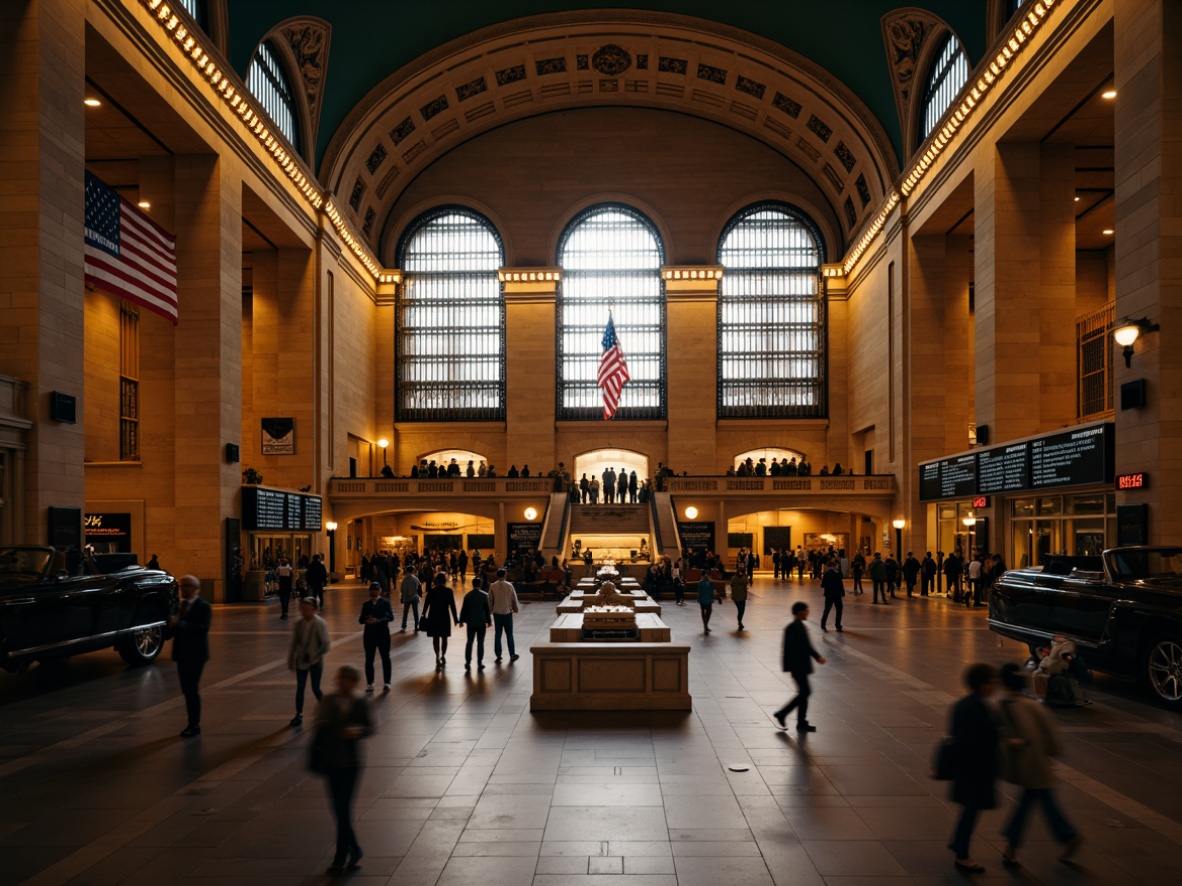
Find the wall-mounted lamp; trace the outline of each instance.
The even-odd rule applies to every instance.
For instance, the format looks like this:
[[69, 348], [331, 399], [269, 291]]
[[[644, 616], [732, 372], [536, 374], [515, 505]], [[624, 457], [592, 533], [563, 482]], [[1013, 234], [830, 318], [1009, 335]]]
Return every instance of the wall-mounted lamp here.
[[535, 520], [538, 515], [537, 509], [530, 507], [525, 509], [524, 514], [526, 520], [531, 521]]
[[696, 519], [699, 513], [698, 508], [690, 506], [685, 509], [684, 513], [686, 518], [690, 520]]
[[377, 445], [381, 448], [383, 457], [383, 463], [384, 465], [388, 464], [387, 459], [387, 452], [386, 452], [389, 442], [386, 438], [381, 438], [377, 441]]
[[1142, 334], [1159, 331], [1160, 327], [1158, 323], [1152, 323], [1146, 316], [1138, 319], [1125, 318], [1117, 323], [1113, 333], [1116, 343], [1123, 347], [1123, 354], [1127, 369], [1131, 367], [1131, 360], [1134, 353], [1134, 344]]
[[335, 572], [335, 535], [338, 525], [335, 521], [329, 521], [325, 523], [325, 528], [329, 541], [329, 569], [330, 575]]

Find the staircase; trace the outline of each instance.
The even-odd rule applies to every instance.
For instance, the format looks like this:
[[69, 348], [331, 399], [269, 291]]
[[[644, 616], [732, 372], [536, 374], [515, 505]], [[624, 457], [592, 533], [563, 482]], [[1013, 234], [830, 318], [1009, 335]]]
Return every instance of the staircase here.
[[656, 492], [653, 497], [652, 508], [654, 519], [654, 545], [656, 556], [668, 556], [675, 561], [680, 555], [681, 548], [678, 534], [675, 507], [671, 494], [664, 492]]
[[648, 536], [651, 530], [648, 506], [644, 505], [580, 505], [571, 505], [570, 529], [568, 534], [573, 537], [582, 536], [625, 535]]
[[544, 519], [539, 547], [540, 552], [547, 562], [554, 556], [558, 556], [561, 561], [566, 543], [566, 534], [565, 530], [570, 506], [567, 493], [556, 492], [551, 494]]

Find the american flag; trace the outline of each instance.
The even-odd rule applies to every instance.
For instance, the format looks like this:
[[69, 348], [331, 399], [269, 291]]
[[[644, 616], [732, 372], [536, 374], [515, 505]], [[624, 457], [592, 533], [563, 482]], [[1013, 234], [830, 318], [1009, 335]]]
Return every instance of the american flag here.
[[598, 371], [597, 386], [603, 390], [604, 408], [604, 420], [610, 420], [617, 411], [624, 384], [630, 380], [627, 365], [615, 331], [613, 319], [610, 314], [602, 341], [603, 350]]
[[178, 323], [175, 238], [95, 176], [87, 171], [85, 189], [85, 235], [84, 270], [86, 283], [136, 303], [165, 317], [174, 325]]

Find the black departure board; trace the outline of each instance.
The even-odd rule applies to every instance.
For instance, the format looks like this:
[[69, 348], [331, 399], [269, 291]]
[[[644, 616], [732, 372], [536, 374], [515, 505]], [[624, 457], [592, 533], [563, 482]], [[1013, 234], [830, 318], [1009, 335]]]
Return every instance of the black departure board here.
[[307, 495], [249, 485], [242, 487], [242, 519], [243, 529], [250, 531], [266, 530], [321, 531], [322, 500], [320, 496]]
[[1030, 487], [1029, 453], [1030, 449], [1029, 441], [981, 450], [978, 454], [978, 494], [985, 495], [1024, 490]]
[[971, 497], [976, 494], [977, 479], [976, 458], [975, 452], [942, 461], [940, 465], [940, 489], [942, 498], [958, 498]]
[[919, 464], [920, 500], [970, 499], [975, 497], [1062, 487], [1105, 485], [1112, 483], [1114, 475], [1114, 424], [1110, 422], [1083, 426], [977, 450]]
[[1111, 484], [1113, 476], [1113, 425], [1104, 424], [1058, 433], [1031, 441], [1031, 486], [1037, 489], [1061, 486]]

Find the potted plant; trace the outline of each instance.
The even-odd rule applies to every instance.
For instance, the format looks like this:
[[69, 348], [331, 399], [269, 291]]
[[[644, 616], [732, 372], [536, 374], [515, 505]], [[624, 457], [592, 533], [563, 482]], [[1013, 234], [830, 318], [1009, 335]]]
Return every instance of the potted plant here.
[[248, 466], [243, 469], [242, 473], [243, 483], [247, 485], [257, 485], [262, 483], [263, 477], [260, 471], [252, 467]]

